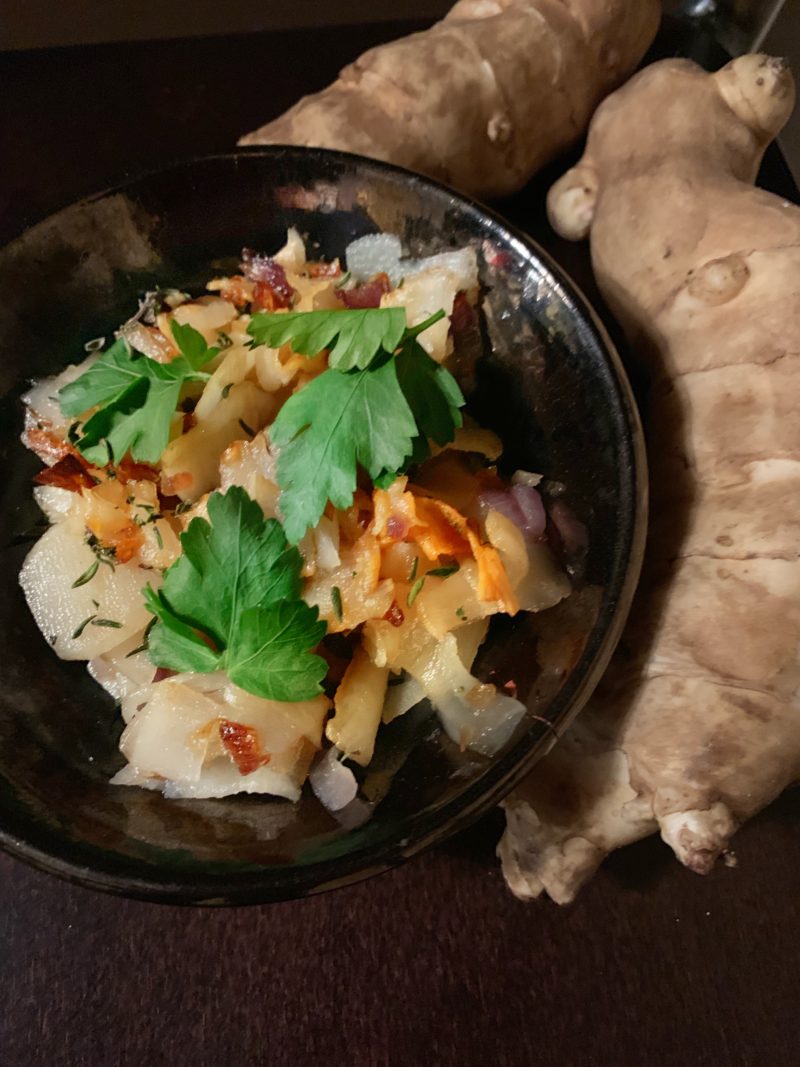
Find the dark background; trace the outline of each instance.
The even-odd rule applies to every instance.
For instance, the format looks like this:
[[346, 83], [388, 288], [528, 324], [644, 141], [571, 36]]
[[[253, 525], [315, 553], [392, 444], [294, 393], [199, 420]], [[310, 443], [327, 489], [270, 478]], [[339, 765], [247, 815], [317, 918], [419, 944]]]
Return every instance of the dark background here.
[[[68, 886], [6, 857], [0, 857], [0, 1059], [1, 1067], [273, 1067], [405, 1065], [527, 1067], [729, 1067], [792, 1067], [800, 1061], [797, 954], [800, 931], [800, 792], [793, 791], [742, 830], [735, 840], [738, 868], [721, 867], [704, 880], [681, 868], [656, 838], [616, 854], [570, 908], [516, 902], [505, 888], [492, 853], [503, 822], [498, 814], [412, 863], [370, 882], [307, 901], [241, 910], [194, 911], [123, 901]], [[339, 66], [373, 43], [409, 30], [407, 23], [328, 28], [324, 33], [286, 32], [0, 54], [0, 77], [5, 101], [0, 127], [0, 241], [45, 213], [123, 176], [179, 157], [231, 148], [236, 136], [282, 110], [300, 94], [329, 82]], [[549, 242], [524, 194], [508, 208], [515, 220]]]
[[[401, 5], [371, 0], [224, 0], [111, 0], [0, 0], [0, 50], [188, 37], [290, 29], [419, 18], [432, 20], [446, 13], [452, 0], [403, 0]], [[800, 70], [800, 6], [797, 0], [661, 0], [665, 12], [686, 11], [713, 27], [731, 53], [759, 49], [789, 57]], [[800, 113], [790, 123], [783, 140], [795, 175], [800, 175]]]

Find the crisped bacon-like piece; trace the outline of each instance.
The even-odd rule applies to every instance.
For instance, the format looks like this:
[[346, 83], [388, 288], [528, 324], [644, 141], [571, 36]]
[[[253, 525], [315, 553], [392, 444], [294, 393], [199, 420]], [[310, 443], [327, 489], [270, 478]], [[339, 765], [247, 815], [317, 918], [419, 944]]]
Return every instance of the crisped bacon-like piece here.
[[253, 728], [237, 722], [222, 718], [219, 722], [219, 733], [223, 746], [236, 765], [241, 775], [247, 775], [270, 762], [270, 754], [263, 752], [260, 746], [257, 734]]
[[85, 488], [93, 488], [96, 482], [83, 461], [72, 452], [68, 452], [52, 466], [44, 469], [35, 475], [34, 482], [39, 485], [46, 486], [52, 486], [78, 492]]
[[455, 337], [477, 326], [477, 315], [475, 309], [468, 299], [465, 292], [459, 290], [454, 299], [453, 308], [450, 317], [450, 329]]
[[336, 295], [348, 309], [378, 308], [381, 304], [381, 298], [391, 290], [391, 284], [387, 273], [381, 272], [366, 283], [347, 290], [342, 289], [336, 290]]
[[116, 473], [119, 480], [125, 483], [132, 481], [145, 481], [158, 482], [160, 478], [160, 473], [155, 467], [149, 464], [135, 461], [130, 457], [130, 454], [126, 454], [116, 466]]
[[405, 618], [404, 614], [401, 608], [398, 604], [396, 600], [393, 600], [391, 605], [382, 618], [396, 628], [403, 625]]
[[291, 307], [295, 293], [286, 276], [284, 268], [272, 258], [245, 248], [242, 252], [242, 270], [246, 278], [255, 283], [253, 295], [253, 305], [266, 310], [274, 310]]
[[41, 422], [28, 410], [25, 417], [25, 425], [21, 438], [23, 445], [34, 453], [45, 463], [51, 465], [68, 455], [75, 454], [74, 448], [65, 440], [51, 429], [49, 423]]
[[254, 292], [254, 285], [250, 280], [241, 275], [233, 275], [224, 279], [218, 290], [221, 298], [234, 304], [236, 308], [240, 310], [253, 300]]
[[330, 262], [320, 261], [310, 261], [306, 263], [305, 271], [310, 278], [329, 278], [341, 276], [342, 272], [339, 260], [338, 258]]

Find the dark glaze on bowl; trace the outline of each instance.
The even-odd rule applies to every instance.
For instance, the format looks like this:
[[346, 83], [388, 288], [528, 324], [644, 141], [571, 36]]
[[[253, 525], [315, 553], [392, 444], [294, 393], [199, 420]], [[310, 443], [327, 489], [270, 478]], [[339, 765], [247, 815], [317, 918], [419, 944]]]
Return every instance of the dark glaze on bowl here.
[[[277, 147], [183, 163], [81, 202], [37, 224], [0, 253], [0, 393], [2, 397], [2, 622], [5, 644], [0, 673], [0, 840], [5, 849], [38, 866], [92, 887], [150, 900], [209, 904], [252, 903], [295, 897], [341, 885], [386, 869], [452, 833], [500, 800], [556, 739], [593, 690], [617, 641], [638, 574], [644, 532], [645, 472], [640, 426], [622, 367], [603, 329], [575, 287], [535, 244], [484, 208], [416, 175], [352, 156], [318, 150]], [[80, 359], [85, 340], [108, 333], [129, 315], [137, 295], [160, 284], [199, 292], [212, 274], [235, 263], [242, 246], [277, 249], [291, 224], [310, 237], [314, 255], [333, 259], [354, 237], [379, 230], [397, 233], [413, 256], [471, 244], [479, 250], [485, 329], [492, 353], [482, 359], [469, 409], [504, 438], [507, 466], [539, 471], [564, 487], [563, 499], [589, 530], [589, 550], [576, 575], [578, 590], [566, 603], [539, 615], [495, 620], [475, 668], [482, 679], [513, 679], [530, 712], [510, 743], [491, 760], [458, 751], [423, 705], [383, 729], [365, 787], [379, 802], [367, 822], [349, 829], [324, 811], [308, 790], [298, 805], [263, 797], [170, 802], [157, 793], [107, 785], [122, 762], [117, 746], [122, 723], [112, 700], [88, 677], [83, 663], [60, 662], [37, 630], [17, 583], [18, 568], [41, 519], [30, 492], [38, 461], [18, 444], [25, 384]]]

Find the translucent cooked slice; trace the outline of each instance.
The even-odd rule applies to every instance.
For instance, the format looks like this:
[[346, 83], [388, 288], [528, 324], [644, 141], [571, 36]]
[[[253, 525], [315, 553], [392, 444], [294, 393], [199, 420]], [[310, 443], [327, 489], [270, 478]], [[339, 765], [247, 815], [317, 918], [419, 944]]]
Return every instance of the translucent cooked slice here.
[[142, 784], [156, 779], [166, 796], [187, 798], [220, 797], [241, 792], [265, 792], [296, 800], [313, 758], [321, 743], [323, 725], [330, 703], [324, 695], [305, 702], [288, 704], [256, 697], [231, 684], [222, 673], [205, 679], [208, 689], [201, 691], [194, 676], [177, 676], [147, 687], [125, 701], [128, 708], [128, 723], [120, 746], [131, 767], [114, 779], [119, 784]]
[[372, 662], [364, 648], [358, 647], [335, 694], [333, 718], [328, 721], [325, 735], [347, 756], [365, 767], [372, 758], [377, 730], [380, 723], [386, 692], [389, 672], [388, 667], [378, 667]]
[[276, 398], [265, 393], [252, 382], [244, 381], [232, 387], [227, 396], [218, 403], [203, 421], [170, 442], [161, 458], [163, 490], [170, 495], [177, 495], [183, 500], [194, 500], [219, 485], [219, 461], [221, 453], [235, 440], [249, 440], [274, 416], [277, 406]]
[[500, 692], [492, 685], [482, 683], [467, 670], [461, 660], [455, 636], [449, 633], [441, 641], [429, 636], [427, 641], [411, 647], [409, 654], [401, 653], [399, 664], [420, 684], [436, 709], [446, 733], [459, 747], [476, 751], [484, 755], [492, 755], [500, 749], [511, 736], [526, 710], [521, 702]]
[[149, 776], [156, 775], [162, 778], [190, 782], [198, 781], [213, 732], [217, 729], [220, 706], [207, 696], [171, 679], [167, 679], [152, 687], [152, 695], [127, 726], [120, 741], [120, 749], [129, 762], [141, 772]]
[[19, 579], [35, 622], [61, 659], [89, 659], [102, 654], [142, 630], [150, 619], [141, 593], [148, 581], [159, 584], [159, 575], [130, 563], [112, 566], [113, 561], [101, 562], [86, 542], [83, 526], [68, 519], [51, 527], [32, 547], [22, 566]]

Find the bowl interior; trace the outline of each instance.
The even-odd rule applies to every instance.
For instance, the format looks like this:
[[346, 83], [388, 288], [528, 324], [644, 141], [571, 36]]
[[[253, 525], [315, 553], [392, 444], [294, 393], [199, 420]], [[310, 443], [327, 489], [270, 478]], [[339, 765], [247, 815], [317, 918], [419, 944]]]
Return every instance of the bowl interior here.
[[[637, 417], [619, 361], [583, 299], [538, 248], [490, 213], [441, 187], [405, 172], [347, 155], [316, 150], [275, 148], [184, 163], [72, 206], [40, 223], [0, 252], [0, 403], [0, 444], [6, 475], [0, 512], [3, 589], [0, 616], [7, 644], [0, 668], [0, 832], [5, 847], [41, 866], [91, 885], [153, 899], [222, 903], [280, 899], [345, 882], [394, 864], [494, 803], [551, 744], [594, 687], [616, 639], [638, 571], [643, 526], [644, 470]], [[319, 257], [333, 258], [356, 236], [380, 230], [398, 233], [410, 255], [421, 255], [471, 243], [479, 251], [486, 346], [468, 409], [503, 438], [505, 467], [540, 471], [589, 532], [589, 549], [574, 573], [576, 591], [564, 604], [544, 613], [494, 621], [475, 670], [484, 680], [513, 678], [530, 713], [505, 749], [490, 761], [457, 749], [424, 704], [383, 729], [364, 788], [377, 803], [369, 820], [358, 826], [335, 820], [309, 793], [296, 805], [257, 796], [208, 801], [167, 801], [158, 794], [106, 784], [123, 761], [116, 746], [122, 726], [113, 702], [88, 677], [83, 664], [60, 662], [36, 629], [16, 582], [31, 536], [41, 532], [41, 519], [31, 497], [31, 478], [40, 464], [17, 442], [23, 415], [19, 397], [28, 382], [80, 359], [85, 340], [108, 333], [129, 315], [138, 294], [162, 284], [200, 292], [212, 273], [232, 268], [244, 244], [268, 251], [280, 245], [290, 224], [308, 236]]]

